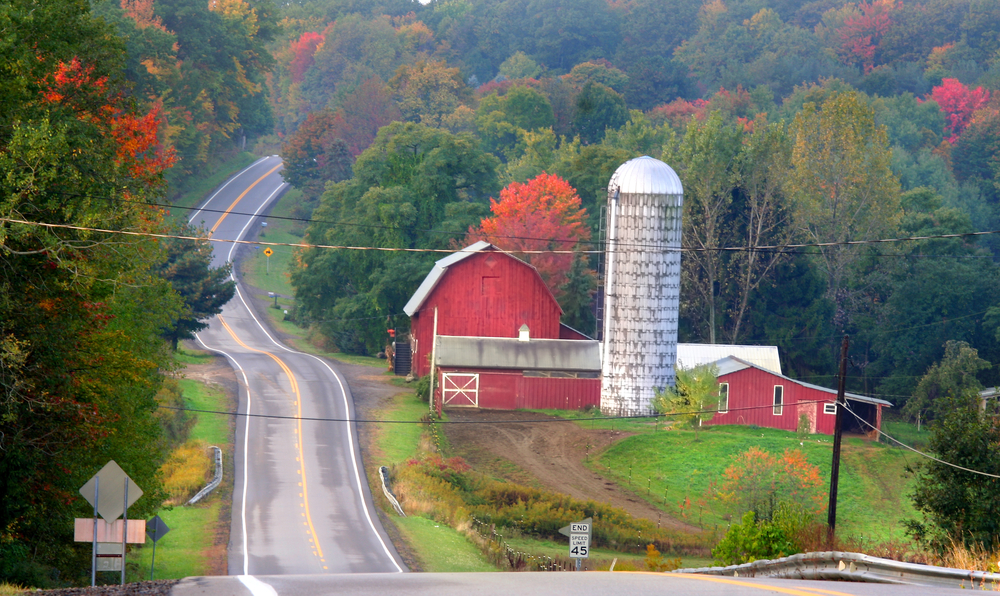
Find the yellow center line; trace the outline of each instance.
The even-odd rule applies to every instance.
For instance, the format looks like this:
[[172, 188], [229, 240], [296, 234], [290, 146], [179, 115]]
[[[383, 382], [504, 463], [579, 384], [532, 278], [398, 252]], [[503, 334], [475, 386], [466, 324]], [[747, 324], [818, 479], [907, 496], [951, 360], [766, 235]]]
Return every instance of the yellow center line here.
[[799, 589], [806, 590], [822, 594], [828, 594], [834, 596], [855, 596], [850, 594], [842, 592], [827, 590], [816, 588], [804, 586], [798, 586]]
[[[686, 574], [666, 573], [664, 574], [656, 574], [664, 577], [690, 579], [710, 582], [727, 584], [753, 588], [765, 591], [769, 591], [796, 596], [815, 596], [819, 590], [808, 588], [788, 588], [749, 582], [715, 576], [700, 575], [694, 574]], [[822, 591], [826, 593], [843, 596], [853, 596], [845, 593]], [[814, 591], [803, 591], [805, 590], [816, 590]]]
[[251, 189], [282, 166], [284, 164], [280, 163], [279, 164], [266, 173], [255, 181], [244, 190], [225, 211], [213, 226], [209, 232], [209, 236], [210, 238], [222, 222]]
[[218, 318], [220, 322], [235, 341], [244, 348], [251, 351], [265, 354], [275, 361], [287, 375], [290, 380], [292, 392], [295, 396], [297, 425], [297, 437], [296, 444], [298, 451], [298, 459], [301, 463], [300, 469], [303, 505], [305, 510], [306, 524], [312, 537], [311, 539], [318, 553], [319, 558], [323, 560], [323, 555], [312, 519], [309, 505], [302, 435], [302, 415], [301, 398], [296, 378], [288, 366], [279, 358], [270, 352], [250, 347], [237, 337], [235, 333], [220, 314]]

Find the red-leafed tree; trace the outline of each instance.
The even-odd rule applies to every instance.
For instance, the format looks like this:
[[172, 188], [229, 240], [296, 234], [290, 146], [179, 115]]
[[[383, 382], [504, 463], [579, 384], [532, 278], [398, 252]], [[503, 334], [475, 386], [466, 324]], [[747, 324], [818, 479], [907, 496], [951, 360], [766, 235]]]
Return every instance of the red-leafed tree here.
[[951, 134], [947, 140], [952, 144], [956, 143], [960, 135], [972, 121], [973, 115], [976, 111], [986, 106], [990, 96], [989, 91], [982, 88], [970, 89], [955, 78], [947, 78], [942, 80], [942, 85], [933, 88], [929, 98], [937, 102], [946, 116], [946, 130]]
[[858, 4], [859, 14], [847, 17], [836, 33], [840, 44], [836, 49], [838, 54], [846, 64], [861, 65], [866, 73], [870, 72], [874, 66], [878, 49], [882, 38], [890, 29], [893, 23], [891, 16], [894, 11], [903, 5], [896, 0], [874, 0], [870, 2], [864, 1]]
[[571, 288], [575, 277], [593, 278], [592, 272], [586, 270], [581, 254], [557, 253], [518, 254], [518, 251], [574, 251], [591, 238], [586, 223], [586, 212], [575, 189], [559, 176], [543, 173], [525, 183], [512, 183], [501, 191], [499, 200], [491, 199], [492, 216], [482, 220], [478, 228], [470, 228], [465, 242], [470, 243], [485, 239], [502, 249], [513, 252], [534, 266], [567, 314], [589, 298], [589, 290], [581, 297], [579, 289]]
[[380, 129], [391, 122], [401, 120], [402, 115], [396, 105], [388, 88], [380, 78], [376, 76], [368, 79], [341, 100], [338, 113], [344, 121], [344, 127], [341, 134], [352, 156], [356, 157], [371, 145]]
[[655, 107], [648, 112], [647, 116], [653, 124], [659, 125], [665, 122], [675, 129], [683, 131], [692, 117], [703, 121], [707, 115], [709, 102], [703, 99], [689, 101], [679, 98], [672, 102]]
[[306, 120], [282, 147], [282, 156], [285, 163], [284, 179], [313, 198], [319, 197], [326, 181], [339, 181], [350, 177], [352, 160], [344, 138], [347, 127], [342, 111], [335, 113], [327, 108], [310, 114]]
[[290, 65], [290, 74], [292, 83], [300, 83], [304, 80], [305, 72], [314, 64], [314, 55], [317, 47], [323, 42], [324, 38], [323, 33], [313, 32], [304, 32], [298, 40], [292, 42], [291, 47], [293, 55]]

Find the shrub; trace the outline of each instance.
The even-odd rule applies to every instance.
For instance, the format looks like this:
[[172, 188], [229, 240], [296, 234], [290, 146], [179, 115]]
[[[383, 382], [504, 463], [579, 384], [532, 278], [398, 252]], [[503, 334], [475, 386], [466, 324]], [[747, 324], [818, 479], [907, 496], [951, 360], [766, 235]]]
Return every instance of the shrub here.
[[429, 402], [430, 382], [430, 375], [426, 375], [418, 379], [414, 384], [414, 391], [417, 398], [423, 402]]
[[753, 511], [747, 511], [743, 516], [741, 523], [732, 525], [719, 543], [711, 553], [717, 564], [724, 565], [741, 564], [763, 559], [777, 558], [794, 554], [798, 551], [786, 531], [778, 520], [766, 521], [758, 521]]

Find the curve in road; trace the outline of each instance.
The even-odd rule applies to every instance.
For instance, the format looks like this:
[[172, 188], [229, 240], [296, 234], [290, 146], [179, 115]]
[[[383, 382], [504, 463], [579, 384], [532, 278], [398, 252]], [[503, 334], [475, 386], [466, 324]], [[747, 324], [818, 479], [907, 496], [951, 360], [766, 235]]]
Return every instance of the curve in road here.
[[[246, 300], [240, 285], [235, 296], [197, 337], [202, 346], [225, 356], [236, 370], [241, 383], [239, 412], [243, 415], [237, 426], [236, 476], [229, 560], [229, 574], [260, 575], [390, 572], [403, 572], [404, 566], [373, 512], [374, 505], [364, 478], [353, 422], [353, 404], [349, 388], [331, 364], [321, 358], [292, 350], [274, 339]], [[227, 241], [243, 239], [262, 213], [287, 187], [280, 176], [281, 160], [276, 155], [260, 159], [228, 180], [191, 215], [190, 222], [208, 229], [215, 244], [213, 267], [232, 261], [239, 245]], [[342, 422], [324, 422], [302, 418], [334, 419]]]

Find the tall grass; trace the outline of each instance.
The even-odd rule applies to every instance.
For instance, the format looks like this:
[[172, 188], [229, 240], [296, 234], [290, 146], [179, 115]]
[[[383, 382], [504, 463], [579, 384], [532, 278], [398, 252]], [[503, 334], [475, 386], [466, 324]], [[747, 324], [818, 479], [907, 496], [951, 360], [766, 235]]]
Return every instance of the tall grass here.
[[164, 478], [164, 484], [169, 497], [165, 505], [182, 505], [199, 490], [205, 485], [214, 469], [213, 458], [209, 456], [209, 449], [204, 441], [192, 440], [175, 449], [161, 468]]

